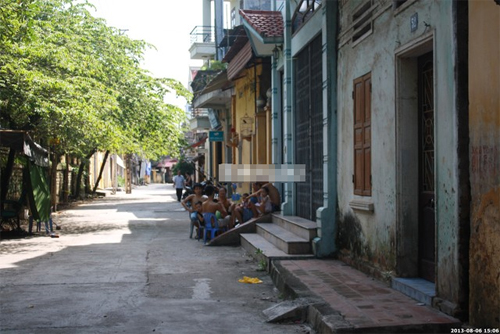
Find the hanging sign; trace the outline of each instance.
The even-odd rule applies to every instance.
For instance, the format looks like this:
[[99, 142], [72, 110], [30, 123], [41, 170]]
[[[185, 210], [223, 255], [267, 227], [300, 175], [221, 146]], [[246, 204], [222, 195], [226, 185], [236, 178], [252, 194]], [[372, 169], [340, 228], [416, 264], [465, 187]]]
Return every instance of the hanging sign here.
[[222, 131], [210, 131], [209, 134], [209, 141], [212, 142], [217, 142], [224, 141], [224, 132]]

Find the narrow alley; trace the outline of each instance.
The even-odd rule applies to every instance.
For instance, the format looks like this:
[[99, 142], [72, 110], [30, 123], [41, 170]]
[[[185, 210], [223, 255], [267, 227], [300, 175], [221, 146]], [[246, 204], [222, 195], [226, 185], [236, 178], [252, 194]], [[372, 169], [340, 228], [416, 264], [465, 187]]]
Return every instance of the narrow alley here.
[[[201, 242], [188, 238], [189, 224], [186, 213], [175, 200], [175, 190], [167, 184], [154, 184], [134, 189], [132, 194], [120, 193], [60, 211], [54, 217], [54, 222], [61, 227], [58, 238], [45, 237], [41, 234], [23, 239], [1, 240], [0, 248], [0, 333], [197, 333], [309, 333], [308, 328], [300, 324], [266, 324], [262, 311], [280, 302], [280, 295], [266, 272], [257, 271], [258, 265], [240, 247], [207, 247]], [[245, 284], [237, 281], [245, 276], [262, 279], [263, 284]]]

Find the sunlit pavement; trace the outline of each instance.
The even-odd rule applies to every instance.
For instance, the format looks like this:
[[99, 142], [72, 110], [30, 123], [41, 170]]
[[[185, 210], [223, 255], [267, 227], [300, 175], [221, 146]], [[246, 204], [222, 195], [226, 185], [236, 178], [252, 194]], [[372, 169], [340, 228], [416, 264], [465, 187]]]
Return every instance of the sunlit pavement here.
[[[193, 333], [202, 331], [206, 333], [306, 333], [308, 328], [299, 324], [267, 324], [261, 312], [279, 302], [279, 294], [266, 273], [257, 271], [258, 265], [239, 247], [207, 247], [200, 241], [188, 238], [189, 224], [186, 213], [175, 199], [175, 191], [170, 184], [155, 184], [134, 188], [132, 194], [119, 193], [71, 207], [54, 214], [54, 221], [61, 229], [55, 231], [60, 238], [52, 238], [40, 233], [26, 238], [0, 241], [0, 333]], [[244, 276], [259, 277], [263, 284], [244, 284], [237, 281]]]

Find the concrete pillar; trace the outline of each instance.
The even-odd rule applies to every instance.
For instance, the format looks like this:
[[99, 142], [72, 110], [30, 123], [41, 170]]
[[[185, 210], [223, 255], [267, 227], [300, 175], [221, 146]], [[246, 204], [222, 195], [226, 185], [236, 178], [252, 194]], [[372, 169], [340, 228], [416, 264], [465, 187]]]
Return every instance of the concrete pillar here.
[[313, 240], [313, 246], [314, 252], [317, 257], [323, 257], [328, 256], [336, 251], [335, 239], [337, 227], [337, 152], [337, 59], [337, 49], [336, 45], [337, 37], [337, 2], [332, 1], [322, 3], [326, 6], [322, 13], [322, 36], [323, 52], [322, 56], [323, 70], [322, 78], [324, 83], [323, 88], [323, 119], [327, 121], [323, 121], [323, 165], [323, 178], [324, 182], [323, 195], [323, 207], [318, 208], [316, 215], [316, 220], [318, 228], [318, 237]]
[[213, 25], [211, 17], [211, 0], [202, 0], [203, 10], [203, 23], [202, 23], [204, 27], [208, 27]]
[[[291, 49], [292, 44], [291, 17], [291, 6], [290, 1], [286, 1], [285, 6], [284, 21], [285, 25], [284, 32], [284, 48], [283, 52], [284, 62], [284, 76], [283, 93], [284, 97], [283, 130], [283, 147], [284, 151], [283, 156], [283, 164], [294, 164], [294, 141], [293, 136], [294, 122], [292, 108], [293, 110], [293, 86], [292, 82], [293, 72], [293, 63]], [[284, 189], [282, 211], [283, 215], [295, 215], [295, 210], [294, 196], [295, 187], [294, 183], [284, 183]]]
[[215, 33], [216, 55], [216, 60], [222, 60], [223, 56], [223, 50], [218, 48], [218, 47], [221, 42], [223, 38], [224, 33], [223, 32], [223, 26], [224, 10], [223, 5], [224, 1], [222, 0], [215, 0]]

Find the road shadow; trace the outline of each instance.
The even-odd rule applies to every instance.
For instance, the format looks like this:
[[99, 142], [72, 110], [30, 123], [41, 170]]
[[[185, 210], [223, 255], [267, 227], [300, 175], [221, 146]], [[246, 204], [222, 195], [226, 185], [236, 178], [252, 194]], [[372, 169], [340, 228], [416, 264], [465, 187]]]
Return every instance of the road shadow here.
[[180, 204], [168, 196], [148, 195], [139, 199], [122, 197], [105, 200], [101, 199], [72, 208], [54, 218], [61, 227], [59, 238], [35, 236], [23, 239], [5, 241], [0, 244], [0, 296], [1, 303], [0, 331], [7, 333], [66, 333], [70, 332], [95, 333], [124, 332], [128, 333], [151, 332], [163, 326], [164, 333], [166, 324], [179, 328], [193, 322], [193, 314], [199, 314], [206, 307], [219, 311], [218, 315], [244, 322], [235, 333], [251, 333], [252, 324], [260, 323], [260, 312], [268, 303], [278, 301], [270, 276], [259, 273], [265, 284], [251, 286], [239, 283], [237, 279], [247, 276], [257, 276], [257, 265], [238, 247], [207, 247], [201, 242], [188, 238], [189, 222], [187, 213], [180, 210]]

